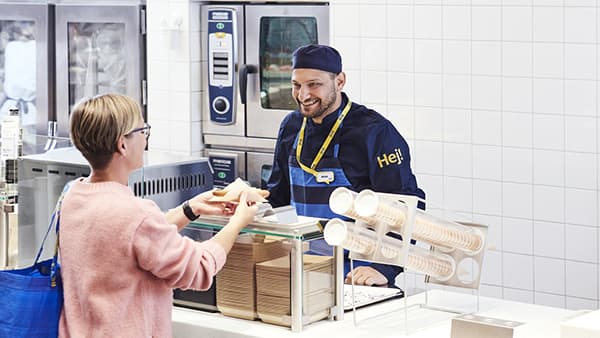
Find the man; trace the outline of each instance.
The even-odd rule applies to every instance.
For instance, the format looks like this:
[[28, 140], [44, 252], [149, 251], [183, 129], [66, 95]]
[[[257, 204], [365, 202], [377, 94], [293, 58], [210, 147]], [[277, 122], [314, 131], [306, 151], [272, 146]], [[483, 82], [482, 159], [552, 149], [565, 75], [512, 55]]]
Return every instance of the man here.
[[[333, 47], [319, 45], [309, 45], [298, 48], [292, 55], [292, 94], [299, 108], [285, 117], [280, 126], [275, 152], [273, 170], [268, 185], [270, 193], [269, 201], [275, 207], [292, 204], [300, 215], [324, 218], [341, 217], [330, 210], [328, 200], [332, 191], [339, 187], [346, 187], [357, 192], [367, 188], [379, 192], [415, 195], [424, 199], [426, 194], [417, 186], [416, 179], [411, 170], [408, 144], [390, 122], [380, 114], [361, 105], [351, 102], [342, 90], [346, 82], [346, 77], [342, 69], [341, 55]], [[354, 277], [355, 284], [393, 286], [397, 275], [403, 270], [399, 267], [375, 263], [355, 261]], [[333, 250], [322, 240], [311, 242], [311, 252], [330, 256]], [[349, 263], [346, 256], [345, 263], [346, 283], [350, 283]]]

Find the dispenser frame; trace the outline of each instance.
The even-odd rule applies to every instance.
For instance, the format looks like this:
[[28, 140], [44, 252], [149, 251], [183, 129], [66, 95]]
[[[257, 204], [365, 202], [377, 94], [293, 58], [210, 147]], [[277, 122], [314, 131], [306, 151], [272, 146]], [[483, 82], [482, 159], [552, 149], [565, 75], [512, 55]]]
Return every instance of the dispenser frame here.
[[[407, 213], [405, 222], [400, 231], [386, 223], [379, 221], [372, 225], [357, 218], [352, 231], [357, 234], [369, 228], [373, 229], [377, 239], [376, 247], [371, 254], [363, 254], [349, 250], [351, 269], [354, 265], [354, 260], [368, 261], [386, 264], [391, 264], [403, 267], [402, 289], [404, 290], [404, 313], [405, 333], [409, 333], [408, 318], [408, 307], [424, 308], [432, 310], [460, 314], [473, 313], [450, 308], [436, 306], [430, 303], [428, 295], [429, 283], [466, 289], [475, 289], [477, 301], [475, 313], [479, 312], [480, 306], [479, 284], [481, 276], [483, 257], [487, 242], [487, 226], [481, 224], [462, 222], [455, 222], [461, 225], [478, 229], [481, 233], [483, 242], [480, 249], [472, 254], [456, 248], [451, 248], [447, 251], [430, 244], [430, 250], [434, 253], [442, 253], [450, 256], [457, 263], [468, 257], [479, 266], [478, 276], [468, 283], [462, 282], [458, 276], [458, 265], [448, 280], [441, 280], [426, 274], [425, 279], [425, 302], [409, 305], [407, 299], [406, 263], [409, 252], [410, 245], [403, 245], [401, 249], [401, 256], [394, 260], [387, 259], [381, 255], [380, 248], [383, 239], [389, 231], [401, 234], [403, 243], [408, 244], [413, 238], [413, 231], [415, 227], [418, 201], [426, 202], [415, 196], [375, 192], [374, 193], [379, 197], [398, 203], [403, 203], [406, 207]], [[353, 311], [353, 318], [355, 326], [357, 325], [355, 308]], [[355, 302], [353, 297], [352, 302], [354, 307]]]

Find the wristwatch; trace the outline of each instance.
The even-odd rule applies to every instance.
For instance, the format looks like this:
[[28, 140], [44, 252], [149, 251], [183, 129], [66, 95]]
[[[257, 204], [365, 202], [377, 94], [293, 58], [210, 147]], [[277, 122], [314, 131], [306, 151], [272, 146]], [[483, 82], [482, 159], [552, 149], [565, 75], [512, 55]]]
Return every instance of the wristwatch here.
[[191, 221], [193, 221], [197, 219], [200, 215], [195, 215], [192, 209], [189, 204], [189, 201], [185, 201], [182, 206], [183, 212], [187, 218]]

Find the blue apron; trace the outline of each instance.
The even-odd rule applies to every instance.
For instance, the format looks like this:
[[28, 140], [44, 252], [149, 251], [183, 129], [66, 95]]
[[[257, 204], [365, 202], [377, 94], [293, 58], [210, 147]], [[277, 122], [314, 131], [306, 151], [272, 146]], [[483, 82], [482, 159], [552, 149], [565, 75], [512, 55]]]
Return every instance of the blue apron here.
[[[296, 137], [293, 148], [288, 160], [289, 167], [291, 199], [290, 204], [294, 206], [298, 215], [320, 218], [329, 219], [337, 217], [348, 220], [348, 218], [335, 213], [329, 208], [329, 197], [333, 191], [339, 187], [344, 187], [353, 190], [352, 186], [345, 174], [338, 158], [339, 152], [339, 132], [342, 128], [343, 122], [339, 127], [338, 131], [334, 137], [333, 148], [333, 157], [324, 157], [319, 163], [316, 170], [320, 172], [325, 171], [331, 171], [334, 175], [334, 180], [329, 183], [317, 182], [316, 177], [312, 174], [303, 170], [300, 166], [295, 156], [300, 132]], [[309, 254], [313, 254], [325, 256], [333, 256], [333, 248], [327, 244], [323, 238], [318, 240], [313, 240], [309, 242], [310, 248]], [[348, 251], [344, 249], [344, 275], [350, 271], [350, 265], [348, 259]], [[370, 265], [370, 263], [361, 261], [354, 261], [354, 266]]]
[[[334, 173], [334, 180], [328, 184], [317, 182], [315, 176], [310, 173], [304, 171], [299, 165], [294, 155], [290, 155], [289, 162], [291, 193], [291, 205], [294, 206], [298, 215], [328, 219], [341, 216], [335, 213], [330, 209], [328, 201], [330, 195], [337, 187], [344, 187], [352, 189], [352, 187], [344, 172], [338, 159], [339, 145], [336, 141], [334, 145], [334, 154], [333, 158], [324, 158], [317, 167], [318, 171], [330, 171]], [[310, 249], [314, 254], [323, 255], [333, 255], [332, 247], [327, 244], [322, 238], [321, 240], [314, 240], [310, 242]], [[294, 147], [294, 154], [297, 144], [297, 137]]]

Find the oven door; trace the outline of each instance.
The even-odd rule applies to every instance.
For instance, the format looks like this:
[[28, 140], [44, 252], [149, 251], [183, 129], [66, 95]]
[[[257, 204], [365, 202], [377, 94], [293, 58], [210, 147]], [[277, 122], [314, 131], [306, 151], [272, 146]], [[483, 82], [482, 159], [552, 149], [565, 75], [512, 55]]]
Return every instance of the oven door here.
[[271, 174], [274, 154], [273, 153], [251, 152], [247, 152], [247, 180], [253, 187], [257, 187], [266, 190], [268, 181]]
[[[53, 5], [43, 4], [28, 4], [2, 3], [0, 7], [0, 125], [3, 118], [13, 106], [19, 108], [24, 134], [24, 143], [28, 140], [29, 136], [37, 135], [46, 135], [46, 126], [53, 113], [53, 81], [51, 77], [54, 65], [53, 61], [54, 45], [53, 34], [47, 34], [53, 26]], [[26, 149], [25, 143], [24, 152], [29, 153]]]
[[329, 44], [329, 5], [310, 4], [312, 5], [246, 5], [246, 64], [252, 66], [257, 71], [248, 75], [247, 100], [247, 124], [246, 137], [276, 138], [279, 126], [284, 116], [297, 107], [292, 95], [291, 76], [291, 57], [294, 50], [303, 45], [316, 43], [323, 44]]
[[125, 5], [97, 6], [56, 4], [56, 82], [58, 135], [69, 137], [68, 126], [70, 112], [81, 99], [105, 93], [119, 93], [128, 95], [136, 99], [144, 109], [146, 103], [145, 92], [145, 7], [141, 5]]

